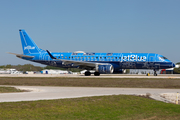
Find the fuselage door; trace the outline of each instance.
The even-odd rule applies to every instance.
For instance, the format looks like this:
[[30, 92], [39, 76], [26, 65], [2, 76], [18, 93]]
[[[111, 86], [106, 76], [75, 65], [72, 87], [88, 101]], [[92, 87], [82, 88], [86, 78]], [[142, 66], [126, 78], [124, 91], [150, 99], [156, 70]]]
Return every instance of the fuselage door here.
[[149, 58], [149, 62], [154, 62], [154, 56], [150, 56]]
[[149, 54], [148, 59], [149, 57], [148, 61], [151, 62], [155, 62], [155, 55], [153, 54]]
[[50, 58], [47, 54], [45, 60], [48, 61], [50, 61]]

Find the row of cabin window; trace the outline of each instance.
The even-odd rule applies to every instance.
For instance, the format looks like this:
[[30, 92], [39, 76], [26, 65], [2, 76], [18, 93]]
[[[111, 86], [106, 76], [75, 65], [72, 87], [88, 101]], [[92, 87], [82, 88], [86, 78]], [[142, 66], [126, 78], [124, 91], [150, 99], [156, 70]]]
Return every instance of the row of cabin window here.
[[[106, 59], [106, 57], [81, 57], [82, 59], [84, 58], [87, 59], [85, 58], [91, 59], [89, 58], [94, 59], [94, 58], [99, 59], [97, 58], [102, 59], [102, 58]], [[76, 58], [74, 59], [78, 58], [79, 60], [80, 57], [55, 57], [56, 58], [60, 58], [58, 59], [63, 58], [70, 58], [68, 59], [73, 58], [71, 59]], [[107, 57], [107, 59], [111, 59], [109, 58], [113, 59], [116, 58], [114, 59], [119, 59], [117, 58], [121, 59], [121, 57]], [[142, 60], [144, 58], [142, 57], [141, 57]], [[123, 59], [125, 59], [125, 58], [124, 56]], [[139, 56], [138, 59], [140, 59], [140, 58]], [[128, 58], [129, 57], [126, 58], [127, 60]], [[132, 59], [132, 57], [129, 58]], [[133, 58], [136, 59], [136, 57]]]

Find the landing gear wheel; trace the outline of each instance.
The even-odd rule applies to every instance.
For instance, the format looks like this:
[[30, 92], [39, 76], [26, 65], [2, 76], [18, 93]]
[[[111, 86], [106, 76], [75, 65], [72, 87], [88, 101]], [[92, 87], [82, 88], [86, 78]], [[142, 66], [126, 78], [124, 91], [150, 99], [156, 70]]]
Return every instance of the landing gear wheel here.
[[94, 76], [99, 76], [101, 74], [98, 72], [94, 72]]
[[157, 76], [156, 70], [154, 68], [154, 76]]
[[90, 76], [91, 74], [91, 72], [87, 71], [85, 72], [85, 76]]

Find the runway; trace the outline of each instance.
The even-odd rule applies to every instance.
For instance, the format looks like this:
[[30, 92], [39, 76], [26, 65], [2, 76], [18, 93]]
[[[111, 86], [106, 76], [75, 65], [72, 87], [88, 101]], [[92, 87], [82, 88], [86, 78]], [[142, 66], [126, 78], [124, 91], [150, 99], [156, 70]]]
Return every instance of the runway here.
[[152, 76], [154, 75], [147, 76], [144, 74], [139, 75], [135, 74], [102, 74], [99, 76], [95, 76], [93, 75], [89, 76], [85, 76], [82, 74], [0, 74], [0, 77], [68, 77], [83, 78], [167, 78], [176, 79], [180, 79], [180, 74], [163, 74], [156, 76]]
[[73, 98], [86, 97], [95, 96], [114, 95], [144, 95], [149, 94], [152, 99], [153, 97], [153, 99], [165, 102], [170, 102], [169, 100], [162, 97], [161, 96], [162, 94], [169, 93], [175, 93], [180, 92], [180, 89], [157, 89], [139, 88], [106, 88], [88, 87], [56, 87], [38, 86], [13, 86], [11, 87], [15, 87], [19, 89], [30, 90], [31, 92], [10, 93], [0, 93], [0, 102], [8, 102], [27, 101], [46, 100], [58, 99]]

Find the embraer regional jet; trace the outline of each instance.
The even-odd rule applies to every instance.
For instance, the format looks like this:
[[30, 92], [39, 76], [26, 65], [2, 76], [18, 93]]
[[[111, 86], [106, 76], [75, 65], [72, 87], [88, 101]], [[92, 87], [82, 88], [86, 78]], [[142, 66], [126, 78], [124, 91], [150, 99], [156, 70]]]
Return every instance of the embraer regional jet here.
[[101, 53], [85, 52], [81, 51], [73, 52], [60, 52], [52, 53], [47, 50], [43, 50], [39, 48], [29, 36], [26, 32], [25, 30], [19, 30], [22, 45], [23, 53], [24, 54], [19, 54], [11, 53], [9, 54], [13, 54], [22, 59], [29, 60], [33, 62], [37, 62], [43, 64], [53, 66], [65, 68], [78, 68], [88, 70], [85, 72], [85, 76], [90, 76], [91, 74], [90, 70], [95, 70], [94, 74], [95, 76], [99, 76], [100, 74], [104, 74], [119, 73], [124, 69], [150, 69], [154, 70], [154, 75], [157, 76], [156, 70], [163, 69], [175, 67], [175, 64], [169, 60], [165, 57], [161, 55], [153, 53]]

